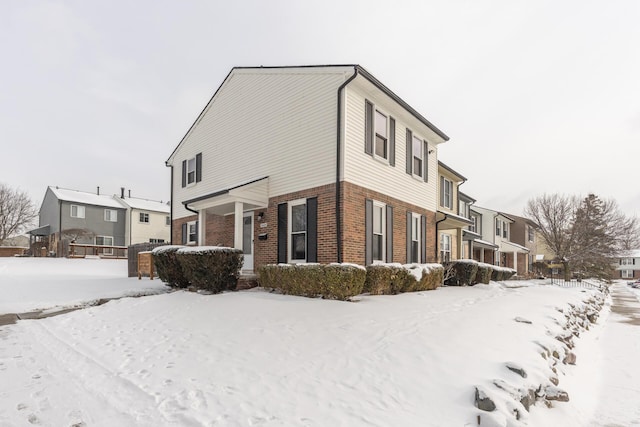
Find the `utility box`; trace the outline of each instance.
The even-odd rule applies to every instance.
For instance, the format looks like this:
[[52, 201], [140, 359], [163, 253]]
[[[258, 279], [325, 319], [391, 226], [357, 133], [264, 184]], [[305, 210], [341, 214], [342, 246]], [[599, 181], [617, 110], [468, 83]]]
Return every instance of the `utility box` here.
[[153, 256], [151, 251], [142, 251], [137, 254], [137, 261], [138, 279], [140, 280], [143, 275], [148, 275], [152, 281], [153, 280], [154, 274]]

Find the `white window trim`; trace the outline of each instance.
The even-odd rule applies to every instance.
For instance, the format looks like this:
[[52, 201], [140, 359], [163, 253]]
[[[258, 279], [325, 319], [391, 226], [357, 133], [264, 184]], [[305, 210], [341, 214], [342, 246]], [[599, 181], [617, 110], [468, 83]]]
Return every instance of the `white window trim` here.
[[[379, 260], [373, 259], [373, 264], [378, 264], [387, 262], [386, 261], [386, 204], [377, 201], [373, 201], [373, 205], [372, 220], [376, 219], [375, 218], [375, 212], [376, 208], [380, 208], [381, 214], [381, 233], [375, 233], [375, 221], [373, 221], [372, 228], [372, 232], [374, 236], [377, 234], [382, 236], [381, 255], [381, 259]], [[372, 248], [372, 255], [373, 253], [373, 246]], [[372, 246], [373, 244], [373, 238], [372, 240]]]
[[[98, 244], [97, 242], [100, 237], [103, 241], [102, 245], [107, 246], [114, 246], [114, 240], [113, 236], [96, 236], [94, 241], [97, 246]], [[113, 249], [111, 248], [109, 249], [102, 249], [102, 253], [105, 255], [113, 255]], [[109, 245], [103, 240], [108, 239], [112, 240], [110, 245]]]
[[[417, 263], [421, 263], [422, 256], [421, 249], [422, 251], [421, 240], [422, 236], [421, 235], [421, 215], [416, 213], [412, 213], [412, 218], [411, 223], [412, 227], [411, 231], [411, 235], [412, 251], [413, 249], [413, 243], [417, 241]], [[414, 235], [417, 235], [417, 240], [414, 239]], [[413, 257], [410, 261], [413, 262]]]
[[[196, 184], [197, 180], [197, 163], [196, 156], [193, 157], [186, 160], [186, 185], [188, 186], [192, 186]], [[193, 179], [194, 180], [190, 181], [190, 175], [191, 171], [193, 174]], [[193, 168], [192, 170], [190, 166], [191, 162], [193, 162]]]
[[[292, 207], [307, 204], [307, 199], [303, 198], [288, 202], [287, 207], [288, 210], [287, 215], [287, 238], [288, 242], [287, 247], [288, 255], [287, 253], [289, 263], [307, 263], [307, 248], [305, 247], [305, 259], [292, 259], [293, 247], [292, 214]], [[305, 229], [304, 233], [305, 235], [305, 243], [307, 242], [308, 236], [308, 229]], [[302, 232], [296, 232], [296, 234], [302, 234]], [[308, 224], [305, 225], [308, 227]]]
[[117, 215], [118, 211], [114, 209], [105, 209], [104, 212], [104, 220], [107, 222], [117, 222]]
[[[85, 206], [72, 204], [70, 208], [70, 217], [75, 218], [85, 218]], [[75, 217], [73, 214], [73, 209], [75, 206], [77, 215]]]
[[[451, 251], [452, 237], [450, 234], [446, 233], [441, 233], [440, 238], [440, 261], [442, 262], [446, 262], [445, 257], [442, 253], [448, 253], [449, 255], [449, 261], [451, 261]], [[447, 248], [445, 251], [445, 239], [447, 242]]]
[[[144, 224], [150, 224], [150, 217], [149, 213], [145, 212], [139, 212], [138, 219], [139, 219], [139, 223]], [[147, 221], [142, 221], [141, 218], [142, 215], [146, 215]]]
[[625, 269], [623, 270], [621, 270], [621, 278], [627, 279], [632, 278], [633, 278], [633, 270]]
[[473, 232], [477, 233], [477, 219], [478, 219], [476, 215], [470, 215], [470, 219], [472, 222], [472, 224], [468, 226], [468, 229]]
[[[453, 181], [452, 181], [447, 178], [443, 176], [443, 182], [442, 180], [443, 187], [441, 190], [443, 193], [443, 203], [442, 207], [448, 208], [449, 209], [453, 209]], [[449, 185], [449, 187], [448, 198], [446, 193], [445, 190], [447, 186], [447, 182]]]
[[[374, 104], [373, 109], [374, 114], [373, 123], [373, 158], [385, 164], [389, 164], [389, 154], [390, 146], [389, 148], [390, 134], [389, 136], [390, 128], [390, 115], [384, 111], [380, 109]], [[377, 137], [378, 133], [376, 132], [377, 114], [379, 113], [386, 117], [386, 133], [387, 131], [386, 140], [386, 158], [378, 155], [376, 150], [377, 144]]]
[[190, 221], [188, 222], [187, 223], [187, 240], [186, 244], [191, 246], [196, 245], [198, 237], [197, 233], [197, 229], [196, 231], [194, 240], [191, 240], [191, 226], [196, 226], [197, 221]]
[[[412, 149], [411, 169], [413, 177], [422, 181], [424, 180], [424, 171], [425, 167], [424, 166], [426, 158], [424, 151], [424, 144], [425, 140], [422, 138], [412, 133]], [[416, 173], [416, 170], [414, 162], [416, 158], [420, 158], [415, 155], [415, 150], [413, 144], [416, 140], [420, 142], [420, 151], [422, 152], [421, 159], [421, 166], [419, 172], [421, 173]]]
[[495, 220], [495, 235], [498, 237], [502, 237], [502, 222], [497, 217]]
[[633, 259], [631, 258], [621, 258], [621, 262], [620, 265], [634, 265], [633, 263]]
[[165, 226], [170, 226], [171, 224], [171, 217], [167, 215], [165, 218]]

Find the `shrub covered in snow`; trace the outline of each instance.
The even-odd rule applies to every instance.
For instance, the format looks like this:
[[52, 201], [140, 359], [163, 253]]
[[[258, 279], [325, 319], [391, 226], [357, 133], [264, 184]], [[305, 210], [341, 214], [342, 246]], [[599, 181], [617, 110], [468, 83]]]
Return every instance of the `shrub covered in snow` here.
[[390, 263], [388, 264], [375, 264], [367, 267], [367, 276], [364, 291], [373, 295], [388, 294], [396, 294], [406, 292], [429, 290], [435, 289], [442, 284], [444, 269], [440, 264], [412, 264], [402, 265], [398, 263]]
[[172, 287], [182, 288], [186, 288], [190, 283], [183, 273], [182, 268], [176, 256], [176, 252], [185, 246], [168, 245], [153, 248], [152, 253], [154, 265], [159, 278], [168, 285]]
[[199, 246], [197, 247], [184, 247], [176, 251], [176, 257], [181, 266], [183, 274], [186, 279], [194, 287], [216, 293], [226, 290], [235, 290], [243, 262], [243, 254], [241, 250], [227, 247], [207, 246]]
[[445, 284], [451, 286], [467, 286], [475, 283], [476, 276], [478, 269], [478, 262], [474, 260], [463, 259], [449, 262], [443, 267], [449, 272], [448, 276], [445, 280]]
[[496, 266], [492, 266], [492, 271], [491, 280], [496, 281], [500, 281], [507, 280], [516, 274], [516, 270], [509, 268]]
[[480, 283], [485, 284], [489, 284], [492, 274], [493, 270], [491, 264], [482, 263], [478, 263], [478, 268], [475, 279], [473, 283], [474, 284]]
[[326, 265], [316, 264], [291, 264], [266, 265], [258, 268], [259, 281], [262, 287], [278, 289], [284, 294], [312, 297], [320, 296], [327, 299], [347, 300], [353, 296], [362, 293], [366, 275], [366, 271], [363, 267], [352, 264], [339, 264], [335, 263]]

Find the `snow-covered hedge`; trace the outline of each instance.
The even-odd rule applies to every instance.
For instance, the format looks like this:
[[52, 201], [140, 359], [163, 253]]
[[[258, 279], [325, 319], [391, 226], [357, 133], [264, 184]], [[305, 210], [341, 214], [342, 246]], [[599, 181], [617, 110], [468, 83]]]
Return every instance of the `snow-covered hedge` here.
[[347, 300], [352, 297], [361, 293], [363, 289], [366, 275], [366, 271], [363, 267], [353, 264], [340, 264], [335, 263], [326, 265], [316, 264], [274, 264], [258, 267], [259, 284], [266, 288], [278, 289], [284, 294], [312, 297], [320, 296], [327, 299]]
[[406, 292], [422, 291], [435, 289], [442, 284], [444, 273], [444, 268], [439, 264], [410, 264], [389, 263], [385, 264], [376, 264], [368, 266], [365, 284], [364, 291], [373, 295], [390, 294], [396, 294]]
[[189, 281], [183, 273], [181, 265], [176, 256], [176, 252], [185, 246], [169, 245], [165, 245], [152, 249], [152, 254], [155, 268], [160, 280], [173, 287], [181, 288], [185, 288], [189, 285]]
[[467, 286], [475, 283], [476, 277], [478, 270], [478, 264], [475, 260], [463, 259], [449, 262], [444, 266], [446, 273], [445, 284], [451, 286]]
[[182, 247], [176, 251], [176, 257], [181, 266], [183, 275], [190, 284], [196, 288], [216, 293], [226, 290], [235, 290], [244, 259], [243, 252], [238, 249], [225, 247], [211, 246], [198, 246], [194, 247]]
[[517, 273], [515, 269], [504, 267], [492, 266], [492, 271], [491, 280], [496, 281], [508, 280]]
[[485, 284], [489, 284], [492, 275], [493, 267], [492, 265], [484, 263], [478, 263], [478, 268], [475, 279], [473, 283], [475, 284], [480, 283]]

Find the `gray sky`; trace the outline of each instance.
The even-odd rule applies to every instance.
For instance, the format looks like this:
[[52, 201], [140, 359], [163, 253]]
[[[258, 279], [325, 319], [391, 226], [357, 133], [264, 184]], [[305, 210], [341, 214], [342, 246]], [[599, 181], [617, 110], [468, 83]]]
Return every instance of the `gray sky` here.
[[640, 2], [633, 0], [505, 1], [298, 1], [290, 0], [168, 1], [4, 0], [0, 10], [0, 145], [2, 156], [0, 181], [28, 192], [39, 206], [47, 185], [106, 193], [117, 193], [122, 185], [134, 196], [166, 201], [169, 197], [169, 170], [163, 164], [233, 66], [358, 63], [364, 67], [452, 138], [439, 149], [439, 159], [469, 178], [461, 190], [477, 199], [479, 205], [520, 215], [528, 198], [542, 193], [597, 194], [604, 198], [615, 198], [627, 214], [640, 214], [639, 172], [640, 144]]

